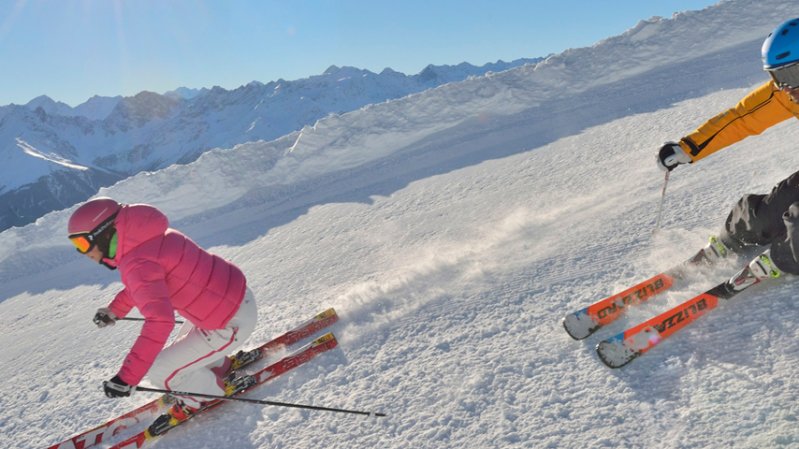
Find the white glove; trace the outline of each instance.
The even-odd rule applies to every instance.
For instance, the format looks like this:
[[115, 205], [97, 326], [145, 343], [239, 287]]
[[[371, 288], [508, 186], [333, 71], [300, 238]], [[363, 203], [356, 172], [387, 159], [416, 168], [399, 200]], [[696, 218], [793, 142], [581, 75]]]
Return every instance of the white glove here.
[[666, 142], [660, 149], [657, 156], [657, 164], [660, 169], [666, 171], [671, 171], [679, 165], [682, 164], [687, 164], [692, 162], [691, 158], [687, 155], [680, 145], [674, 142]]
[[107, 307], [103, 307], [98, 309], [92, 321], [97, 325], [98, 328], [103, 328], [107, 326], [113, 326], [118, 318]]

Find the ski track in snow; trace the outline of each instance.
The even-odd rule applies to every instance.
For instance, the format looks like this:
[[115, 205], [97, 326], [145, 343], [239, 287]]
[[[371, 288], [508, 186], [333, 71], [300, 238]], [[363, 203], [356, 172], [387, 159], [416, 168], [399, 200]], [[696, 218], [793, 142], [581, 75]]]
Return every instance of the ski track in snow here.
[[[443, 117], [439, 124], [392, 122], [393, 108], [407, 112], [440, 104], [442, 98], [468, 98], [470, 92], [486, 92], [470, 81], [343, 116], [316, 128], [323, 147], [304, 147], [297, 135], [208, 154], [193, 164], [138, 176], [103, 192], [124, 200], [153, 202], [168, 211], [176, 227], [243, 267], [258, 298], [261, 318], [251, 343], [277, 335], [308, 315], [334, 305], [342, 318], [333, 328], [341, 347], [251, 393], [252, 397], [387, 412], [388, 418], [374, 419], [240, 404], [228, 405], [167, 435], [151, 447], [180, 449], [325, 447], [336, 448], [632, 448], [799, 447], [797, 373], [799, 315], [790, 280], [742, 294], [625, 368], [609, 371], [594, 355], [595, 337], [575, 343], [559, 325], [565, 314], [680, 261], [701, 247], [742, 193], [765, 191], [797, 168], [799, 129], [793, 120], [690, 167], [680, 167], [670, 178], [662, 232], [651, 235], [663, 180], [652, 159], [660, 142], [678, 137], [737, 100], [766, 77], [758, 70], [759, 41], [790, 5], [773, 1], [735, 1], [668, 21], [653, 21], [595, 46], [582, 63], [589, 68], [635, 43], [671, 61], [678, 50], [693, 64], [636, 66], [633, 74], [605, 74], [609, 82], [577, 93], [552, 81], [563, 95], [504, 114], [502, 95], [483, 102], [488, 113], [470, 121]], [[112, 377], [140, 326], [124, 322], [98, 331], [90, 321], [95, 309], [106, 304], [120, 286], [114, 275], [77, 257], [61, 239], [68, 211], [50, 214], [33, 225], [0, 233], [0, 378], [0, 448], [44, 447], [144, 402], [146, 394], [115, 402], [102, 397], [100, 381]], [[735, 262], [634, 310], [599, 335], [602, 339], [676, 304], [734, 272]], [[744, 11], [756, 18], [746, 23], [749, 38], [730, 45], [709, 42], [710, 55], [678, 38], [699, 21], [711, 29]], [[548, 80], [558, 67], [553, 61], [536, 70], [520, 69], [481, 80], [489, 88]], [[365, 122], [390, 131], [362, 136]], [[398, 146], [392, 138], [405, 132], [414, 137]], [[326, 151], [332, 147], [344, 158], [338, 166]], [[383, 143], [382, 154], [362, 153]]]

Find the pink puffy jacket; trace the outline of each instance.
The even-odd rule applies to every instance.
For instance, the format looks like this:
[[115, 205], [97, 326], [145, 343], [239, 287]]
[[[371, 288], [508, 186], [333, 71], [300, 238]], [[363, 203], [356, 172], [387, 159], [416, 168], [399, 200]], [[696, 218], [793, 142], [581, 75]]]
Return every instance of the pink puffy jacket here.
[[146, 318], [141, 332], [127, 356], [118, 374], [122, 380], [131, 385], [137, 385], [145, 375], [164, 346], [175, 324], [174, 315], [176, 311], [198, 328], [207, 330], [222, 329], [236, 313], [245, 294], [246, 280], [240, 269], [233, 264], [207, 252], [180, 232], [169, 228], [167, 217], [157, 209], [148, 205], [125, 205], [119, 212], [115, 222], [118, 238], [117, 251], [114, 259], [108, 262], [118, 267], [125, 288], [119, 292], [108, 307], [118, 317], [125, 317], [134, 306]]

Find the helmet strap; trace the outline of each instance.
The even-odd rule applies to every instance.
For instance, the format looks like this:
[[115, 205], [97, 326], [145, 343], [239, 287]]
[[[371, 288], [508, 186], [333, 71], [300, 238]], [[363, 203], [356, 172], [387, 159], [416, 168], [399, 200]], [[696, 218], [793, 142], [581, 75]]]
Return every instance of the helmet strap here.
[[118, 241], [118, 232], [114, 231], [109, 243], [107, 254], [107, 258], [113, 259], [116, 257]]
[[118, 234], [114, 228], [109, 228], [106, 235], [103, 236], [103, 240], [107, 240], [107, 245], [100, 246], [103, 257], [99, 263], [112, 271], [117, 269], [114, 259], [116, 255], [118, 246]]
[[112, 259], [103, 258], [99, 263], [107, 268], [112, 271], [117, 269], [117, 267], [110, 262], [113, 262]]

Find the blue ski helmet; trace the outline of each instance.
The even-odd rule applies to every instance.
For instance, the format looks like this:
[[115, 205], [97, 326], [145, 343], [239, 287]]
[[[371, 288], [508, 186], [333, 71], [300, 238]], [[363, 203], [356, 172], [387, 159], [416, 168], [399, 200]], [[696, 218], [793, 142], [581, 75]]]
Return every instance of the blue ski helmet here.
[[795, 18], [787, 21], [778, 26], [766, 39], [763, 44], [761, 50], [764, 70], [769, 70], [792, 63], [799, 62], [799, 18]]

